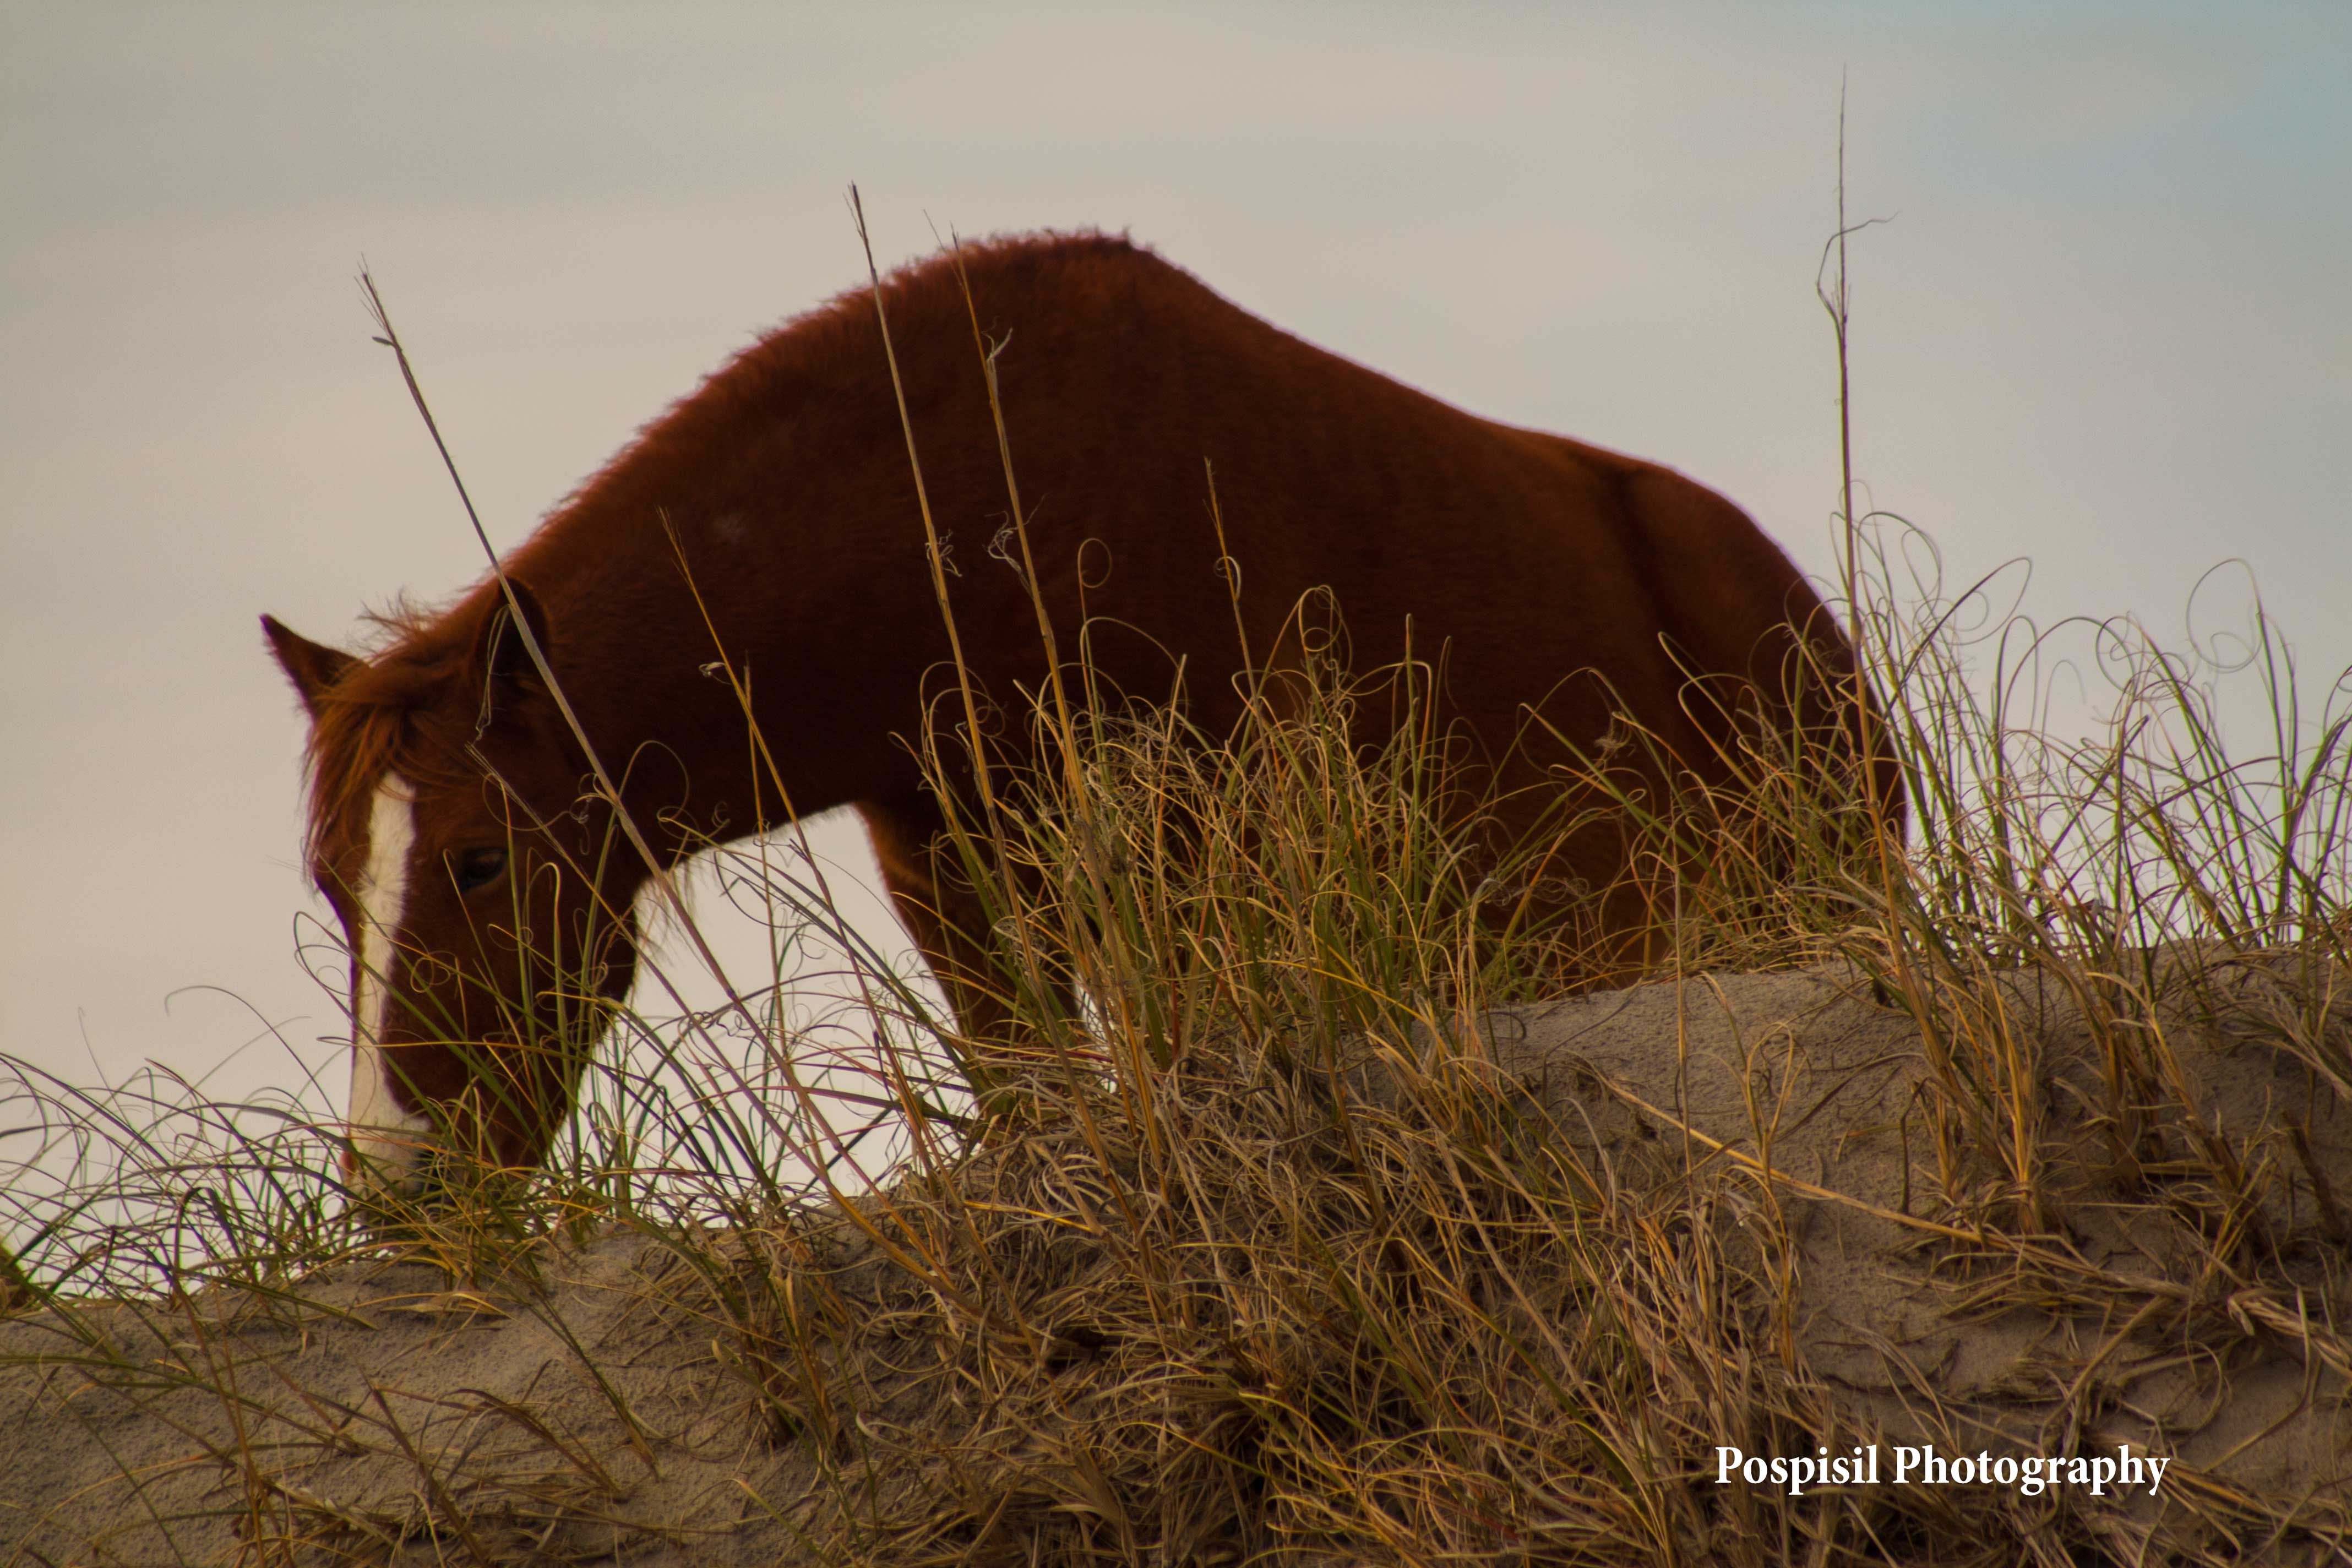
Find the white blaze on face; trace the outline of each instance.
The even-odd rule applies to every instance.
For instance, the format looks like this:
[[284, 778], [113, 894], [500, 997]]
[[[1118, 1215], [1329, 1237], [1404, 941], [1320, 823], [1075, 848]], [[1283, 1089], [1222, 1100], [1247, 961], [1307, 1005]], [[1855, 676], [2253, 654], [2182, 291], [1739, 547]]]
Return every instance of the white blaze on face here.
[[415, 839], [413, 795], [398, 776], [387, 774], [375, 794], [370, 816], [365, 867], [357, 892], [360, 916], [354, 937], [354, 1023], [349, 1127], [355, 1152], [394, 1185], [400, 1185], [417, 1158], [421, 1136], [430, 1129], [428, 1117], [404, 1110], [394, 1096], [382, 1045], [390, 1018], [395, 936], [404, 917], [410, 858]]

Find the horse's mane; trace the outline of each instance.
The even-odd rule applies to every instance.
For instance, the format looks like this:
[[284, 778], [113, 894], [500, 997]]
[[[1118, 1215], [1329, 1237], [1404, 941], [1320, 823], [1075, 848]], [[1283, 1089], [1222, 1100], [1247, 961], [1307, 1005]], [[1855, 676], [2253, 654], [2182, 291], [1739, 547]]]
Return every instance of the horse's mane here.
[[[633, 470], [663, 463], [737, 431], [747, 410], [790, 397], [796, 389], [834, 388], [887, 375], [876, 337], [873, 287], [865, 283], [846, 289], [762, 334], [644, 426], [612, 459], [576, 486], [549, 514], [550, 521], [626, 489]], [[899, 349], [943, 328], [967, 335], [971, 331], [961, 279], [972, 279], [983, 326], [989, 321], [987, 281], [1001, 284], [1008, 277], [1138, 263], [1170, 270], [1170, 264], [1123, 233], [1086, 230], [1040, 231], [960, 241], [960, 247], [908, 263], [882, 279], [884, 297]]]
[[469, 613], [476, 594], [438, 613], [404, 599], [366, 617], [377, 629], [378, 648], [352, 664], [331, 688], [318, 696], [305, 758], [310, 779], [307, 844], [313, 858], [338, 826], [370, 809], [373, 794], [388, 772], [416, 778], [425, 768], [416, 745], [411, 717], [457, 678], [459, 653], [469, 647], [476, 614]]

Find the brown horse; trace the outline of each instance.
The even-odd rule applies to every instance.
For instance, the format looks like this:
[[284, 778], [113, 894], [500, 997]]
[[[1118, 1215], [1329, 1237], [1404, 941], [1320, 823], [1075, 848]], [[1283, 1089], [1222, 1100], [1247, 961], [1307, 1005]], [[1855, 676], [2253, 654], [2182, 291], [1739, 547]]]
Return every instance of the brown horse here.
[[[1015, 238], [904, 270], [881, 285], [929, 504], [958, 569], [947, 581], [966, 667], [999, 698], [1036, 685], [1045, 665], [1029, 586], [985, 549], [1007, 520], [1007, 481], [971, 314], [1000, 343], [1003, 410], [1043, 603], [1066, 649], [1084, 614], [1093, 665], [1118, 690], [1166, 693], [1179, 655], [1194, 718], [1212, 734], [1235, 715], [1239, 647], [1271, 650], [1301, 595], [1328, 588], [1347, 617], [1360, 668], [1444, 647], [1448, 707], [1490, 756], [1509, 754], [1533, 711], [1571, 742], [1599, 742], [1616, 702], [1703, 773], [1729, 721], [1720, 701], [1694, 699], [1693, 676], [1730, 677], [1786, 708], [1792, 668], [1850, 669], [1848, 650], [1801, 574], [1734, 504], [1664, 468], [1475, 417], [1281, 332], [1120, 237]], [[631, 820], [658, 859], [843, 804], [862, 814], [896, 906], [969, 1031], [1000, 1025], [977, 907], [932, 861], [943, 816], [910, 751], [949, 648], [874, 292], [859, 289], [784, 327], [739, 356], [645, 430], [502, 563], [518, 605]], [[577, 987], [618, 999], [635, 966], [627, 910], [650, 876], [642, 856], [607, 849], [614, 814], [583, 803], [589, 763], [489, 578], [440, 613], [395, 620], [387, 647], [363, 658], [310, 642], [265, 616], [272, 648], [310, 712], [312, 875], [342, 920], [352, 955], [352, 1166], [401, 1183], [436, 1118], [507, 1165], [536, 1163], [566, 1114], [594, 1025]], [[721, 652], [748, 684], [777, 773], [765, 789], [746, 763], [746, 714], [713, 666]], [[1622, 845], [1599, 838], [1572, 870], [1595, 886], [1613, 880]], [[1220, 571], [1204, 459], [1241, 577], [1236, 605]], [[1893, 811], [1899, 788], [1881, 755], [1871, 771]], [[569, 1039], [563, 1051], [526, 1050], [527, 1038]]]

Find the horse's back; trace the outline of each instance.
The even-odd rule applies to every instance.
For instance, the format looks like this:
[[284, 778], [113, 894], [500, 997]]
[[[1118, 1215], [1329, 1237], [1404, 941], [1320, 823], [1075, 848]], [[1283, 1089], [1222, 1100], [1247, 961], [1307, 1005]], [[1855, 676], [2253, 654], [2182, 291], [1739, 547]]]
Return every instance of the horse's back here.
[[[1592, 742], [1620, 702], [1685, 753], [1706, 751], [1685, 699], [1688, 675], [1730, 676], [1764, 689], [1786, 679], [1794, 625], [1816, 623], [1821, 603], [1786, 556], [1728, 500], [1670, 469], [1581, 443], [1483, 419], [1274, 327], [1153, 254], [1114, 237], [1083, 236], [1005, 242], [969, 252], [962, 277], [938, 263], [893, 286], [894, 331], [942, 523], [963, 539], [1002, 519], [1007, 504], [971, 328], [999, 341], [1003, 403], [1041, 580], [1058, 618], [1094, 617], [1110, 674], [1141, 693], [1161, 689], [1171, 656], [1188, 660], [1194, 696], [1219, 702], [1220, 675], [1241, 661], [1211, 504], [1240, 574], [1240, 616], [1255, 657], [1267, 657], [1301, 595], [1328, 589], [1345, 618], [1360, 669], [1413, 656], [1446, 663], [1448, 701], [1492, 743], [1507, 742], [1532, 706], [1579, 743]], [[982, 619], [1020, 626], [1010, 581], [982, 583], [970, 569], [957, 586]], [[1011, 664], [1024, 658], [1017, 629], [1005, 646]]]
[[[1703, 750], [1682, 701], [1687, 673], [1774, 678], [1792, 645], [1783, 627], [1818, 616], [1820, 602], [1780, 550], [1730, 501], [1675, 472], [1639, 459], [1479, 417], [1274, 327], [1148, 250], [1116, 237], [1087, 235], [996, 241], [905, 272], [885, 285], [892, 336], [929, 498], [960, 573], [951, 584], [970, 657], [993, 689], [1029, 685], [1041, 652], [1024, 581], [983, 558], [1010, 509], [975, 327], [995, 345], [1003, 416], [1041, 593], [1066, 635], [1093, 626], [1089, 652], [1111, 683], [1139, 696], [1160, 694], [1180, 658], [1194, 700], [1221, 704], [1242, 658], [1235, 608], [1253, 658], [1269, 657], [1301, 595], [1327, 589], [1346, 620], [1357, 668], [1444, 657], [1450, 705], [1496, 742], [1535, 705], [1580, 742], [1596, 740], [1614, 700], [1653, 724], [1678, 749]], [[761, 556], [735, 569], [789, 595], [814, 559], [869, 574], [918, 570], [902, 527], [914, 501], [898, 411], [870, 297], [846, 296], [754, 348], [648, 433], [644, 464], [625, 458], [599, 484], [625, 485], [639, 465], [654, 470], [629, 514], [650, 512], [677, 473], [696, 474], [713, 513], [777, 516]], [[904, 629], [934, 662], [943, 652], [919, 624]], [[1219, 569], [1219, 521], [1240, 589]]]

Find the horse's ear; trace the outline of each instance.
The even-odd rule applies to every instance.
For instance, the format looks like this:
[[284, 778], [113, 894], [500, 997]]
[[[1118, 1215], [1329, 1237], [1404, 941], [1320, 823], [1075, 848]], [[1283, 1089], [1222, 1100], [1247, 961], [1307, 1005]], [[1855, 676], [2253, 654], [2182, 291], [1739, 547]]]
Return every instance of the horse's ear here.
[[268, 615], [263, 615], [260, 621], [278, 663], [294, 686], [307, 710], [315, 720], [324, 696], [359, 660], [352, 654], [308, 640]]
[[[550, 647], [547, 616], [528, 586], [518, 579], [507, 578], [504, 590], [494, 595], [491, 612], [485, 619], [475, 656], [488, 693], [502, 689], [538, 689], [541, 684], [537, 668], [525, 639], [514, 625], [514, 612], [519, 610], [531, 639], [544, 655]], [[511, 609], [506, 593], [511, 592]]]

